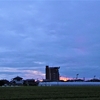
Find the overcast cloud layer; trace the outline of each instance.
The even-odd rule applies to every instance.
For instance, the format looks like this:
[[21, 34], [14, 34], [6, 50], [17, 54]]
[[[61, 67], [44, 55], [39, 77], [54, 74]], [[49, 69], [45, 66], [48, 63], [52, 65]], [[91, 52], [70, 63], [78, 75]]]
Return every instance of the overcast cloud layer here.
[[94, 76], [95, 74], [99, 79], [100, 75], [100, 40], [100, 1], [98, 0], [1, 0], [0, 3], [0, 79], [4, 78], [9, 79], [10, 79], [18, 75], [24, 78], [40, 78], [38, 79], [44, 78], [45, 72], [45, 65], [54, 66], [60, 66], [60, 74], [61, 76], [70, 77], [74, 78], [78, 72], [80, 78], [81, 77], [85, 77], [89, 78]]

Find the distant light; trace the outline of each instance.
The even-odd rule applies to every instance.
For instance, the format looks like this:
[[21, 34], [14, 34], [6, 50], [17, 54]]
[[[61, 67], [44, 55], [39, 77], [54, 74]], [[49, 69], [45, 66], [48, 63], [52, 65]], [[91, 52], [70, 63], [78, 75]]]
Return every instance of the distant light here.
[[66, 81], [70, 79], [70, 78], [65, 77], [61, 76], [60, 75], [60, 80]]

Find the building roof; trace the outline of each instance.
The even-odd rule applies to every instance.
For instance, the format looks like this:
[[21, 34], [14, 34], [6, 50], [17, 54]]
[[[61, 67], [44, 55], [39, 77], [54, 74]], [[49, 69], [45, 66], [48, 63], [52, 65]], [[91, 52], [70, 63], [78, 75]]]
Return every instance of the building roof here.
[[34, 81], [36, 79], [27, 79], [24, 81]]
[[59, 69], [61, 67], [48, 67], [54, 69]]
[[45, 66], [48, 68], [59, 69], [61, 67], [51, 67], [47, 65]]
[[19, 76], [16, 77], [12, 79], [14, 79], [19, 80], [20, 78], [20, 80], [24, 78], [19, 77]]

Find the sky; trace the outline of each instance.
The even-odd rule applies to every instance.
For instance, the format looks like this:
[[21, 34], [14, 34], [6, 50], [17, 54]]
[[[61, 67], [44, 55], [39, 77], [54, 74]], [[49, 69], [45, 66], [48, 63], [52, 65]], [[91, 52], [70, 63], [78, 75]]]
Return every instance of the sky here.
[[97, 78], [100, 78], [100, 22], [100, 1], [98, 0], [0, 0], [0, 79], [9, 79], [9, 80], [17, 76], [21, 76], [25, 79], [32, 78], [37, 79], [41, 79], [45, 78], [45, 66], [48, 65], [52, 67], [56, 66], [60, 66], [60, 76], [64, 77], [75, 78], [78, 73], [80, 78], [86, 77], [87, 78], [93, 78], [95, 74]]

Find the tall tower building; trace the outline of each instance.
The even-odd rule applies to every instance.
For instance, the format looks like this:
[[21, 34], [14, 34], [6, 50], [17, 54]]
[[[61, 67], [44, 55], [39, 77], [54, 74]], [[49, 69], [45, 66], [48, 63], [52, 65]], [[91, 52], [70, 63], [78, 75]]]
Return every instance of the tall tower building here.
[[45, 70], [46, 76], [46, 80], [51, 81], [59, 81], [59, 68], [61, 67], [52, 67], [46, 66]]

